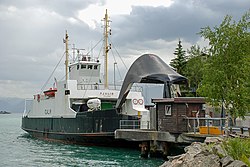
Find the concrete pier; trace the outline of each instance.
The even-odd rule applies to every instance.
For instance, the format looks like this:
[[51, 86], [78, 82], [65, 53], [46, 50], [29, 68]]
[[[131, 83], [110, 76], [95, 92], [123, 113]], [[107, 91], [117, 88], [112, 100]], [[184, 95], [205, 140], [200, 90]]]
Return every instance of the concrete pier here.
[[[169, 153], [171, 147], [191, 144], [193, 142], [203, 142], [207, 136], [216, 136], [224, 134], [222, 133], [216, 133], [216, 135], [213, 134], [209, 123], [214, 122], [213, 127], [217, 121], [222, 128], [222, 118], [215, 118], [213, 120], [211, 113], [206, 112], [205, 99], [200, 97], [178, 97], [174, 98], [152, 99], [152, 103], [155, 103], [155, 108], [150, 109], [150, 125], [147, 130], [140, 127], [135, 127], [128, 129], [127, 127], [119, 129], [115, 130], [115, 138], [130, 141], [139, 142], [141, 150], [141, 156], [145, 158], [149, 156], [151, 157], [160, 155], [163, 157], [167, 157]], [[207, 133], [201, 133], [201, 127], [205, 126], [208, 128]], [[216, 129], [221, 130], [221, 128]]]
[[190, 144], [195, 141], [203, 141], [207, 135], [200, 135], [198, 134], [194, 135], [190, 133], [173, 134], [173, 133], [158, 131], [149, 130], [133, 129], [117, 129], [115, 132], [115, 138], [118, 139], [123, 139], [131, 141], [160, 141], [177, 143]]
[[118, 139], [124, 139], [130, 141], [140, 142], [142, 143], [138, 146], [141, 148], [141, 157], [146, 158], [150, 156], [151, 157], [156, 157], [160, 156], [164, 158], [165, 157], [167, 157], [169, 153], [169, 149], [172, 144], [181, 145], [185, 145], [190, 144], [193, 142], [203, 142], [208, 135], [203, 135], [187, 133], [178, 134], [174, 134], [167, 132], [155, 131], [151, 130], [131, 129], [119, 129], [115, 131], [115, 138]]

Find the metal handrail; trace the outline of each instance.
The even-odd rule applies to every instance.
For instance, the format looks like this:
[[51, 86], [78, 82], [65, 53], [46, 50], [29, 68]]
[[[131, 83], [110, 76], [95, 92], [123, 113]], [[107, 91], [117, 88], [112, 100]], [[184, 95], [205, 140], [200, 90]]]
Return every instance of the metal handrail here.
[[[101, 90], [105, 89], [105, 85], [103, 84], [77, 84], [77, 89], [80, 90]], [[122, 86], [123, 85], [119, 85], [109, 84], [109, 90], [120, 90]], [[132, 86], [131, 89], [132, 91], [141, 92], [142, 92], [142, 87], [140, 86]]]
[[34, 100], [32, 99], [28, 98], [30, 99], [25, 99], [24, 102], [24, 106], [23, 117], [27, 116], [31, 111], [32, 107], [31, 109], [32, 105], [32, 104], [27, 105], [29, 104], [27, 104], [28, 101], [32, 102]]
[[205, 120], [206, 125], [208, 129], [208, 134], [210, 134], [209, 127], [211, 127], [210, 122], [211, 121], [219, 121], [219, 124], [220, 130], [223, 130], [222, 121], [227, 119], [225, 118], [216, 118], [206, 117], [208, 118], [204, 117], [197, 117], [199, 118], [195, 117], [185, 117], [187, 116], [183, 117], [188, 120], [188, 125], [190, 126], [190, 122], [189, 121], [192, 120], [193, 120], [193, 130], [195, 135], [196, 133], [196, 119], [197, 121], [201, 120]]
[[140, 129], [140, 120], [120, 120], [120, 129]]

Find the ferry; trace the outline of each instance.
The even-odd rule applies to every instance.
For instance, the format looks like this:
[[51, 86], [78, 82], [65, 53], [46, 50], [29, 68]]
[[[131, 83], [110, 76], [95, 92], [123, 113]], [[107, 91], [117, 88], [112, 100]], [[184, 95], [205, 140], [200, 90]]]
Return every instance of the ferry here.
[[116, 129], [125, 128], [136, 128], [145, 129], [149, 128], [149, 110], [145, 109], [144, 99], [141, 87], [133, 87], [126, 98], [126, 101], [123, 112], [118, 112], [116, 106], [117, 100], [120, 92], [121, 86], [108, 84], [108, 53], [111, 48], [107, 41], [110, 34], [109, 20], [107, 10], [104, 19], [104, 56], [105, 58], [104, 83], [102, 83], [101, 72], [101, 64], [99, 59], [89, 55], [78, 52], [75, 60], [69, 62], [69, 37], [67, 31], [64, 39], [65, 47], [65, 65], [66, 73], [65, 80], [56, 82], [56, 86], [42, 92], [34, 95], [32, 99], [27, 99], [25, 102], [25, 110], [22, 119], [22, 129], [35, 137], [50, 140], [55, 140], [72, 143], [82, 144], [107, 145], [121, 144], [124, 142], [114, 139], [114, 134]]
[[133, 146], [139, 143], [123, 139], [116, 139], [115, 134], [117, 129], [135, 129], [152, 130], [151, 121], [150, 112], [145, 106], [145, 100], [142, 94], [142, 87], [132, 85], [135, 83], [145, 83], [164, 84], [163, 96], [168, 98], [175, 97], [178, 92], [173, 84], [178, 84], [182, 82], [186, 82], [187, 79], [176, 72], [161, 59], [157, 56], [153, 54], [146, 54], [139, 57], [131, 66], [126, 75], [122, 85], [112, 85], [108, 83], [108, 53], [111, 48], [108, 41], [110, 33], [110, 29], [107, 9], [104, 19], [103, 55], [104, 53], [104, 81], [102, 81], [101, 72], [101, 64], [99, 59], [89, 55], [77, 52], [77, 58], [69, 62], [69, 49], [68, 45], [69, 37], [67, 31], [64, 39], [65, 45], [65, 80], [56, 82], [55, 86], [38, 94], [35, 94], [32, 99], [25, 101], [25, 110], [22, 119], [22, 129], [35, 137], [47, 140], [54, 140], [69, 143], [73, 143], [87, 145], [116, 146]]

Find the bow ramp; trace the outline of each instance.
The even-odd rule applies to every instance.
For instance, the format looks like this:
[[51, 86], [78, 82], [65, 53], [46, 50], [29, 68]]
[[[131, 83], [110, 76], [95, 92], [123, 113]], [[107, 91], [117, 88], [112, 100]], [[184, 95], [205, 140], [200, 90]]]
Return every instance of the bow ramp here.
[[157, 56], [153, 54], [145, 54], [141, 56], [132, 64], [125, 77], [124, 83], [123, 83], [116, 105], [116, 109], [120, 110], [125, 101], [128, 94], [134, 82], [135, 83], [155, 83], [164, 84], [164, 89], [163, 96], [166, 97], [171, 97], [171, 93], [170, 88], [171, 84], [176, 84], [185, 83], [187, 82], [187, 78], [179, 74], [175, 71], [161, 59]]

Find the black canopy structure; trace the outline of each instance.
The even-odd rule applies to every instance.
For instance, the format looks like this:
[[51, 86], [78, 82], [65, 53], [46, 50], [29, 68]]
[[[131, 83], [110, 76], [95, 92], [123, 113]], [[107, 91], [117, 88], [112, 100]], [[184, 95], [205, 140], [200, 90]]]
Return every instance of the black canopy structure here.
[[187, 82], [187, 78], [179, 74], [175, 71], [169, 66], [161, 59], [157, 56], [153, 54], [145, 54], [136, 59], [136, 60], [132, 65], [128, 71], [125, 77], [119, 96], [116, 104], [116, 108], [119, 109], [125, 101], [126, 98], [134, 82], [135, 83], [159, 83], [164, 84], [164, 91], [165, 97], [169, 96], [170, 92], [169, 88], [171, 84], [178, 84], [185, 83]]

